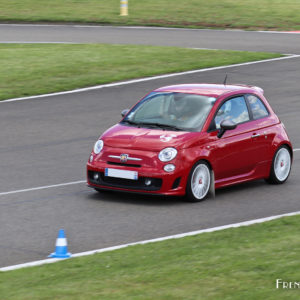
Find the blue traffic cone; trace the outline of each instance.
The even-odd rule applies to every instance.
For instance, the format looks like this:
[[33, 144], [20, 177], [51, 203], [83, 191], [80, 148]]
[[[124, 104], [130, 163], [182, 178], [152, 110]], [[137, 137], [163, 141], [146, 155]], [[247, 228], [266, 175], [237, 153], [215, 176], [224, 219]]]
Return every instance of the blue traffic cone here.
[[67, 240], [63, 229], [60, 229], [58, 235], [56, 242], [55, 252], [49, 255], [48, 257], [55, 258], [69, 258], [71, 255], [71, 253], [68, 253], [67, 244]]

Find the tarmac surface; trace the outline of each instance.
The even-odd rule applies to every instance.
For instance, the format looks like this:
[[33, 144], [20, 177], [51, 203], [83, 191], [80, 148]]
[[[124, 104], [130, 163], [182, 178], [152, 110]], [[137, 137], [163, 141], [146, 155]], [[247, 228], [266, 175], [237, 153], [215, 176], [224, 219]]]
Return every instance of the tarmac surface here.
[[[59, 228], [64, 228], [68, 239], [69, 252], [74, 253], [212, 227], [223, 225], [300, 210], [300, 151], [295, 151], [293, 167], [289, 180], [283, 185], [272, 186], [260, 181], [230, 187], [216, 191], [216, 198], [193, 204], [183, 202], [181, 198], [154, 197], [110, 192], [99, 194], [85, 185], [85, 165], [95, 141], [102, 132], [120, 120], [120, 112], [136, 103], [138, 99], [154, 88], [171, 84], [197, 82], [222, 82], [226, 73], [230, 83], [245, 83], [261, 86], [274, 110], [285, 124], [295, 149], [300, 149], [300, 91], [300, 56], [289, 59], [179, 76], [65, 95], [46, 97], [14, 102], [0, 102], [0, 111], [0, 267], [43, 259], [53, 252]], [[300, 35], [295, 34], [230, 31], [167, 29], [133, 29], [102, 27], [0, 25], [0, 42], [45, 42], [57, 42], [134, 43], [244, 50], [269, 51], [284, 53], [300, 54]], [[7, 192], [77, 181], [83, 181], [76, 184], [8, 194]]]
[[28, 42], [93, 43], [130, 44], [157, 45], [166, 46], [176, 46], [192, 48], [226, 49], [248, 51], [260, 51], [286, 53], [300, 54], [300, 34], [295, 33], [273, 32], [262, 32], [235, 30], [208, 30], [173, 28], [147, 27], [124, 27], [102, 26], [64, 25], [25, 25], [17, 24], [13, 25], [5, 24], [0, 25], [0, 42]]

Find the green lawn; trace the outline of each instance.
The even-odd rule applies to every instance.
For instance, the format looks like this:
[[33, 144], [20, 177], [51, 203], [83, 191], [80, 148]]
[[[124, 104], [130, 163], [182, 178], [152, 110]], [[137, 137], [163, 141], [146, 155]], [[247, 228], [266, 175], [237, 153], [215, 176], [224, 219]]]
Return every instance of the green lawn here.
[[53, 264], [0, 273], [0, 291], [1, 299], [110, 299], [183, 299], [188, 300], [203, 299], [207, 300], [242, 299], [252, 300], [265, 299], [273, 300], [277, 299], [298, 300], [300, 289], [276, 289], [276, 279], [300, 282], [300, 263], [299, 259], [300, 247], [300, 216], [294, 216], [252, 226], [226, 230], [189, 237], [144, 245], [134, 246], [110, 252], [72, 259]]
[[186, 27], [207, 28], [230, 28], [296, 30], [300, 30], [300, 0], [212, 0], [208, 1], [202, 0], [150, 0], [129, 0], [129, 17], [120, 17], [120, 0], [114, 0], [8, 0], [0, 0], [0, 21], [45, 22], [74, 22], [130, 25], [144, 25]]
[[106, 45], [96, 44], [92, 45], [32, 44], [1, 44], [0, 49], [0, 100], [24, 96], [41, 94], [67, 90], [128, 79], [202, 68], [238, 63], [281, 56], [278, 54], [245, 52], [233, 51], [218, 51], [196, 50], [171, 47]]

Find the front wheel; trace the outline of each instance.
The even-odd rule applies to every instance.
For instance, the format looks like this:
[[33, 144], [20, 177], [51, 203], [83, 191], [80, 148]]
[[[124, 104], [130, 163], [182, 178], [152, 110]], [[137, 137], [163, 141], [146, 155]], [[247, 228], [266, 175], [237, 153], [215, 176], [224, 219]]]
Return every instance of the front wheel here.
[[291, 169], [291, 154], [287, 146], [282, 146], [280, 147], [279, 147], [275, 154], [273, 159], [269, 178], [266, 180], [268, 183], [275, 184], [280, 184], [284, 183], [287, 179], [290, 173]]
[[211, 183], [211, 179], [212, 175], [211, 170], [208, 164], [204, 161], [198, 161], [193, 167], [189, 175], [187, 183], [186, 192], [186, 200], [190, 202], [198, 202], [203, 201], [209, 192]]

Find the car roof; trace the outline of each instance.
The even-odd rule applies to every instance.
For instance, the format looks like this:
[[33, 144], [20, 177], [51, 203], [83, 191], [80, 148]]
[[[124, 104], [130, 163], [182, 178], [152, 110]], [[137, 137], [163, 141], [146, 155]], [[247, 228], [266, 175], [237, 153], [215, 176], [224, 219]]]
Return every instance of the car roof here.
[[214, 84], [207, 84], [204, 83], [200, 84], [182, 84], [162, 87], [153, 91], [158, 92], [171, 92], [186, 93], [190, 93], [209, 96], [212, 97], [217, 97], [223, 94], [227, 93], [240, 91], [241, 92], [258, 92], [263, 94], [263, 89], [259, 88], [261, 87], [247, 85], [237, 84], [232, 85]]

